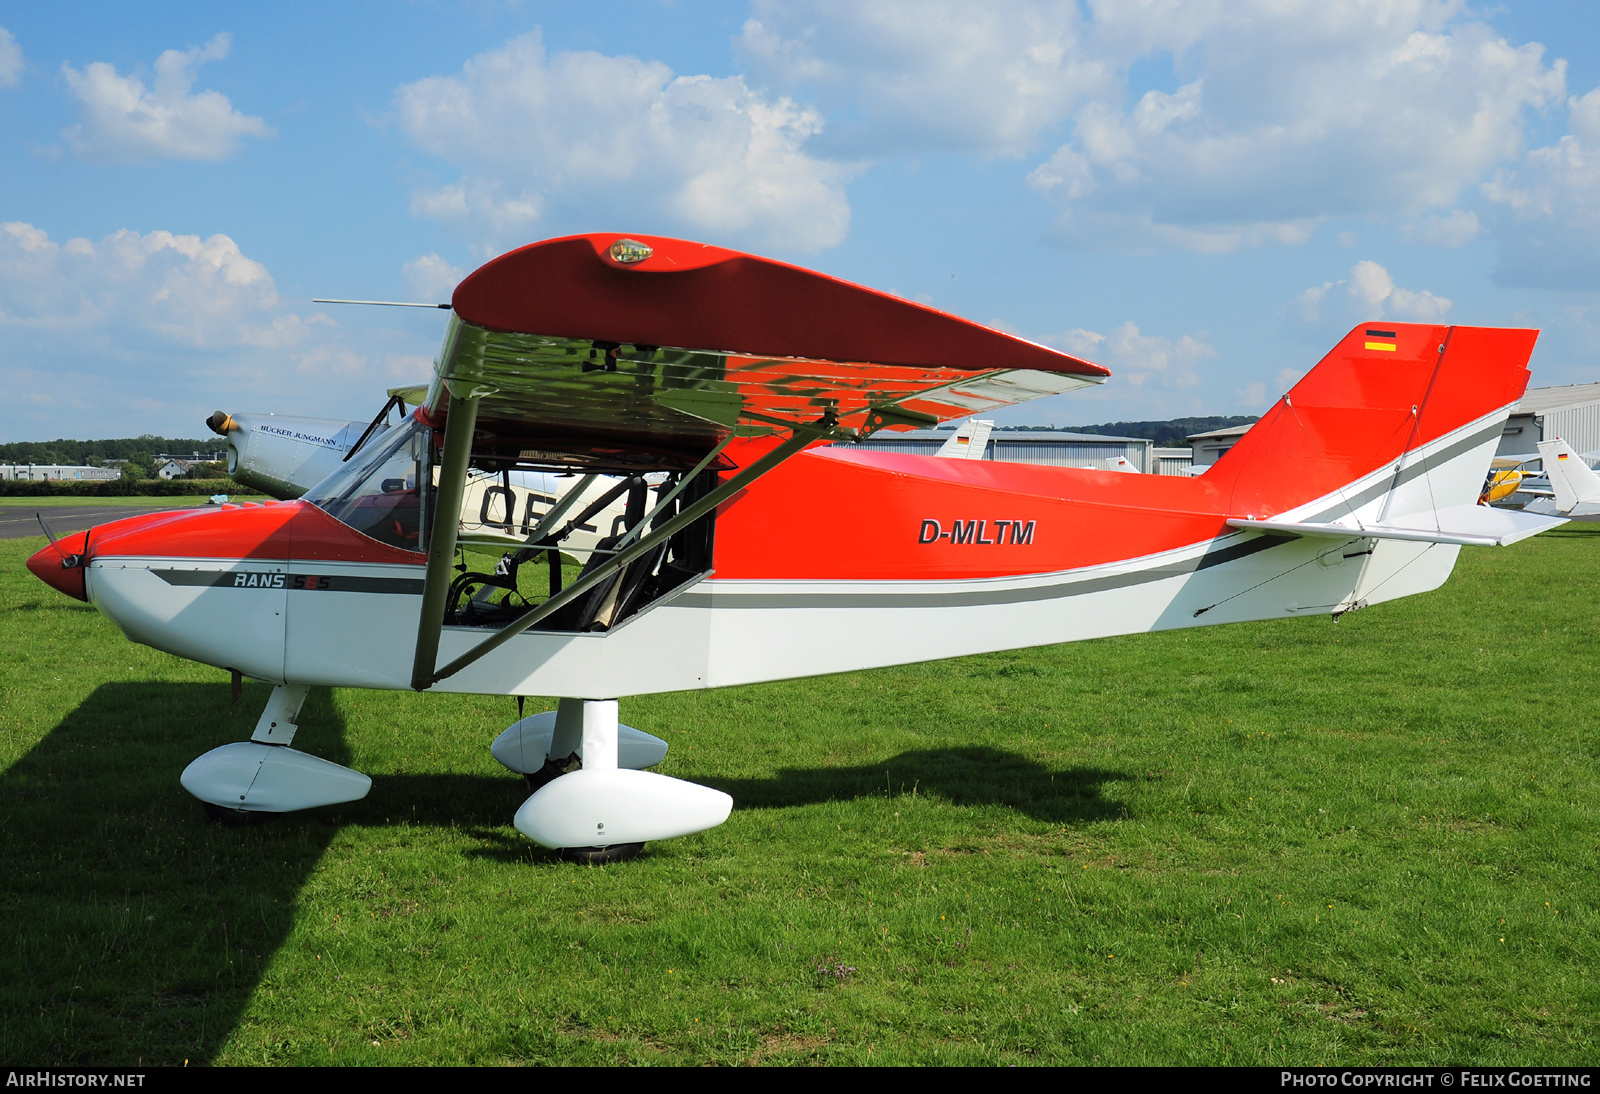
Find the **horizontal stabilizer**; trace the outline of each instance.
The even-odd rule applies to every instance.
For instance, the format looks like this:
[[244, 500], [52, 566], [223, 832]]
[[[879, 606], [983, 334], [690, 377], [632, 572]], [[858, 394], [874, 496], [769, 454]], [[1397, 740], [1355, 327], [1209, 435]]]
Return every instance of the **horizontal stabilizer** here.
[[1308, 523], [1237, 518], [1227, 520], [1227, 526], [1241, 530], [1283, 533], [1300, 536], [1383, 539], [1471, 546], [1505, 546], [1565, 523], [1564, 519], [1472, 504], [1448, 508], [1375, 523]]

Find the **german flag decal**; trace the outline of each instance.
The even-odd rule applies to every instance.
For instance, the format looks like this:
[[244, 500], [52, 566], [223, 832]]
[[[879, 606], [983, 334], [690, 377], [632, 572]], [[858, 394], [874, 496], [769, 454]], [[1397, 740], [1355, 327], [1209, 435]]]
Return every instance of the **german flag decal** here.
[[1374, 341], [1370, 339], [1380, 339], [1391, 340], [1396, 338], [1398, 332], [1372, 329], [1366, 329], [1365, 334], [1369, 340], [1365, 342], [1364, 348], [1369, 351], [1382, 351], [1393, 352], [1397, 351], [1397, 345], [1392, 341]]

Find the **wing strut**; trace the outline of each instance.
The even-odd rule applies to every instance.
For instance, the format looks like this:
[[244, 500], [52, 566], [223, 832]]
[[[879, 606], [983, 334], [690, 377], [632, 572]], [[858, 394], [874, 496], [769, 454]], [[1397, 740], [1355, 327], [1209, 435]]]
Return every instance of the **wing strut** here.
[[446, 385], [442, 404], [448, 408], [439, 485], [436, 495], [413, 668], [412, 688], [423, 691], [438, 679], [433, 674], [443, 622], [445, 603], [452, 583], [451, 569], [456, 549], [460, 514], [480, 398], [475, 396], [458, 400], [451, 397]]
[[[455, 542], [454, 526], [444, 535], [436, 534], [430, 552], [412, 687], [422, 691], [464, 669], [555, 612], [595, 586], [617, 574], [634, 561], [720, 505], [753, 482], [822, 437], [842, 433], [831, 414], [815, 423], [787, 423], [793, 432], [791, 438], [630, 545], [541, 604], [533, 608], [437, 671], [433, 671], [443, 622], [444, 593], [429, 598], [437, 583], [439, 590], [448, 590], [449, 565]], [[444, 485], [451, 474], [451, 424], [456, 416], [453, 411], [446, 424], [445, 453], [437, 513], [448, 513]], [[450, 541], [436, 582], [434, 564], [446, 537]], [[465, 475], [464, 458], [455, 473], [458, 494]], [[470, 440], [471, 427], [464, 431]]]

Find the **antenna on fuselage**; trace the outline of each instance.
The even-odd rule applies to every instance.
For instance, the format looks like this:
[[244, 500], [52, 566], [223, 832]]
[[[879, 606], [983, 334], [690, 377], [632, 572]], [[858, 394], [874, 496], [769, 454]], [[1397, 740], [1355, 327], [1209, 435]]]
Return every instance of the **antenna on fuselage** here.
[[400, 302], [389, 301], [315, 298], [312, 302], [318, 303], [409, 307], [452, 310], [453, 304], [447, 303]]

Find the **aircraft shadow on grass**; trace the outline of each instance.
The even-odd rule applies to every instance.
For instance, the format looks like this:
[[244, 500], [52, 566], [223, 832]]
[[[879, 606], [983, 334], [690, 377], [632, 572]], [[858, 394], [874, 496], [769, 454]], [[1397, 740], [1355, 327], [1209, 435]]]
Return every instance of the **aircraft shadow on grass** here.
[[703, 781], [733, 796], [736, 809], [793, 807], [834, 800], [910, 795], [913, 791], [960, 806], [1002, 805], [1039, 820], [1055, 823], [1086, 822], [1124, 816], [1124, 805], [1101, 795], [1102, 785], [1132, 778], [1125, 773], [1082, 767], [1055, 771], [1024, 755], [986, 745], [908, 751], [883, 761], [855, 767], [783, 768], [769, 778], [738, 780], [708, 778]]
[[[266, 692], [251, 687], [244, 702], [230, 706], [228, 685], [130, 683], [103, 684], [0, 777], [0, 860], [6, 864], [6, 890], [0, 910], [0, 1058], [22, 1065], [206, 1063], [233, 1032], [262, 972], [293, 926], [297, 896], [343, 822], [328, 810], [286, 824], [232, 828], [209, 824], [176, 778], [188, 761], [213, 746], [248, 737]], [[347, 758], [342, 724], [325, 691], [313, 693], [302, 716], [306, 748], [335, 761]]]
[[[209, 1062], [233, 1033], [267, 966], [294, 926], [298, 896], [339, 831], [346, 826], [455, 825], [483, 842], [470, 855], [511, 862], [549, 863], [551, 858], [509, 829], [508, 821], [527, 794], [519, 778], [464, 774], [379, 774], [365, 800], [242, 828], [205, 822], [201, 808], [177, 783], [186, 763], [214, 746], [248, 737], [266, 691], [252, 686], [241, 703], [230, 705], [227, 685], [128, 682], [103, 684], [0, 777], [0, 860], [5, 863], [6, 883], [0, 904], [0, 1059], [31, 1065]], [[988, 747], [913, 750], [868, 766], [781, 769], [769, 778], [704, 781], [734, 795], [737, 808], [783, 808], [917, 791], [962, 806], [1003, 805], [1040, 820], [1067, 823], [1121, 815], [1121, 806], [1101, 796], [1100, 787], [1128, 775], [1080, 768], [1054, 772], [1019, 754]], [[344, 725], [327, 689], [314, 689], [302, 713], [295, 746], [336, 762], [350, 763]]]

